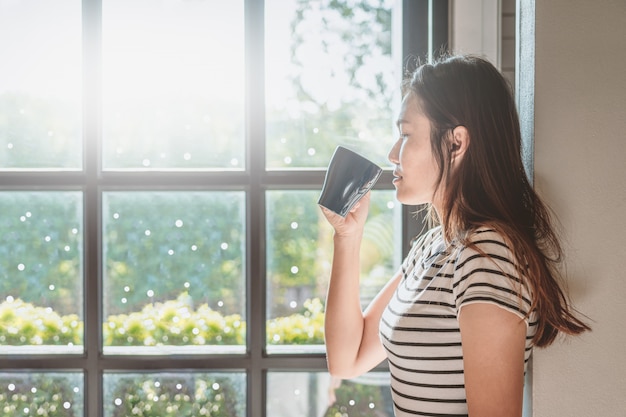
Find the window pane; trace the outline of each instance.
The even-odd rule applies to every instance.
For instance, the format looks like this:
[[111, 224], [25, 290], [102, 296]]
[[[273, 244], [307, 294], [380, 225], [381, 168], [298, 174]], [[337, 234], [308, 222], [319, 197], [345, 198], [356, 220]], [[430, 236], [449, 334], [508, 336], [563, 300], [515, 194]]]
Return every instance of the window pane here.
[[168, 346], [176, 346], [175, 352], [207, 351], [230, 352], [243, 352], [245, 343], [244, 244], [244, 192], [106, 192], [103, 196], [104, 258], [104, 344], [106, 353], [126, 353], [129, 346], [153, 348], [146, 352], [161, 353]]
[[81, 98], [82, 72], [81, 41], [81, 0], [61, 0], [52, 2], [44, 0], [0, 1], [0, 84], [0, 170], [38, 169], [67, 169], [74, 170], [82, 168], [82, 145]]
[[268, 372], [267, 416], [276, 417], [290, 417], [294, 416], [309, 417], [335, 417], [339, 416], [354, 417], [393, 417], [393, 408], [389, 385], [389, 373], [373, 372], [353, 380], [340, 380], [332, 377], [327, 373], [283, 372]]
[[24, 192], [0, 192], [0, 240], [5, 243], [0, 247], [0, 353], [50, 353], [54, 351], [70, 353], [82, 352], [83, 336], [82, 265], [83, 261], [82, 246], [82, 194], [78, 192]]
[[382, 165], [387, 165], [386, 155], [391, 142], [392, 118], [400, 83], [399, 60], [392, 56], [400, 43], [392, 42], [394, 5], [400, 3], [392, 0], [339, 2], [328, 0], [303, 1], [289, 0], [266, 0], [266, 49], [266, 101], [267, 167], [272, 168], [325, 167], [335, 147], [340, 144], [363, 152], [365, 156]]
[[[267, 192], [267, 256], [268, 304], [267, 341], [269, 352], [323, 351], [323, 304], [330, 274], [332, 255], [332, 229], [323, 216], [316, 202], [320, 191], [293, 191], [275, 190]], [[361, 295], [364, 307], [392, 276], [400, 257], [400, 205], [396, 203], [394, 191], [374, 190], [372, 194], [370, 210], [361, 250]]]
[[109, 0], [103, 2], [103, 169], [244, 169], [244, 28], [243, 1], [199, 0], [195, 1], [137, 0]]
[[31, 416], [70, 417], [82, 417], [84, 413], [84, 390], [83, 375], [79, 373], [22, 373], [0, 372], [0, 417]]
[[244, 373], [186, 373], [143, 373], [139, 374], [117, 373], [104, 373], [104, 417], [126, 416], [161, 417], [205, 416], [234, 417], [246, 417], [246, 382]]

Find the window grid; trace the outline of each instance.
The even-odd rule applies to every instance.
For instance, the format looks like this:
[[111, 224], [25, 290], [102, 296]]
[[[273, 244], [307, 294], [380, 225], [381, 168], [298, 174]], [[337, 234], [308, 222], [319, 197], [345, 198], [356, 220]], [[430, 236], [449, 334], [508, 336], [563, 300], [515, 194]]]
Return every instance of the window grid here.
[[[0, 370], [18, 371], [84, 372], [84, 416], [103, 416], [103, 372], [108, 371], [133, 372], [191, 370], [204, 371], [239, 370], [247, 373], [247, 416], [265, 416], [266, 375], [268, 371], [325, 371], [327, 366], [323, 354], [265, 355], [266, 275], [265, 243], [265, 191], [276, 189], [318, 190], [323, 182], [324, 173], [321, 169], [283, 172], [265, 170], [265, 152], [264, 77], [262, 62], [264, 58], [264, 6], [262, 0], [245, 0], [245, 12], [246, 172], [201, 172], [141, 173], [101, 172], [100, 150], [101, 48], [101, 20], [102, 0], [82, 0], [83, 32], [83, 134], [84, 157], [82, 172], [9, 172], [0, 174], [1, 182], [0, 188], [4, 190], [78, 190], [84, 193], [84, 339], [85, 355], [20, 355], [0, 356]], [[102, 320], [102, 192], [110, 190], [127, 190], [132, 188], [167, 190], [244, 190], [246, 194], [246, 234], [247, 348], [246, 355], [142, 356], [103, 356], [101, 330]], [[436, 45], [446, 44], [443, 33], [447, 34], [448, 0], [403, 0], [403, 57], [427, 56], [429, 40]], [[407, 251], [410, 239], [420, 230], [419, 222], [414, 221], [414, 207], [403, 207], [403, 252]], [[435, 32], [409, 23], [416, 16], [428, 16], [429, 7], [433, 7]], [[376, 189], [391, 189], [391, 171], [385, 171]]]

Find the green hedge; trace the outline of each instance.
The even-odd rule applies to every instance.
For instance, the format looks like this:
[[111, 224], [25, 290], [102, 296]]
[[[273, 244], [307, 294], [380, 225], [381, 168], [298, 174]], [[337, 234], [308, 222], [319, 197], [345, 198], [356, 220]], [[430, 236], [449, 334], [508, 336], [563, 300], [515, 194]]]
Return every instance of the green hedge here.
[[[223, 315], [203, 304], [194, 309], [192, 298], [186, 293], [182, 293], [177, 299], [161, 303], [148, 304], [139, 312], [109, 316], [103, 324], [104, 346], [212, 345], [245, 345], [246, 324], [239, 314]], [[18, 299], [9, 298], [0, 304], [0, 345], [82, 345], [83, 329], [84, 324], [77, 315], [59, 315], [50, 308], [38, 307]], [[298, 344], [323, 344], [323, 304], [318, 298], [305, 302], [303, 311], [287, 316], [267, 321], [267, 336], [269, 344], [279, 345]]]
[[186, 293], [182, 293], [176, 300], [172, 300], [162, 303], [148, 304], [139, 312], [109, 316], [103, 325], [104, 346], [148, 346], [171, 345], [240, 345], [245, 343], [245, 324], [240, 315], [234, 314], [225, 316], [203, 304], [194, 310], [192, 298]]
[[18, 299], [7, 298], [0, 306], [0, 345], [78, 345], [82, 344], [83, 330], [83, 323], [76, 314], [70, 314], [61, 316], [50, 308], [37, 307]]

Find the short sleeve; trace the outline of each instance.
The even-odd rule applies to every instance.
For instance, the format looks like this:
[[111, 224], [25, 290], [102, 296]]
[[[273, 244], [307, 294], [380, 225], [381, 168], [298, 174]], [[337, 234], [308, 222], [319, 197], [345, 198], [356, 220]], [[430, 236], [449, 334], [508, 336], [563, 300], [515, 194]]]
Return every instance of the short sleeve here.
[[472, 244], [461, 249], [455, 263], [453, 290], [458, 315], [463, 306], [474, 303], [487, 303], [494, 304], [511, 312], [524, 319], [527, 324], [532, 302], [527, 283], [516, 269], [513, 255], [500, 234], [492, 230], [480, 230], [471, 237]]

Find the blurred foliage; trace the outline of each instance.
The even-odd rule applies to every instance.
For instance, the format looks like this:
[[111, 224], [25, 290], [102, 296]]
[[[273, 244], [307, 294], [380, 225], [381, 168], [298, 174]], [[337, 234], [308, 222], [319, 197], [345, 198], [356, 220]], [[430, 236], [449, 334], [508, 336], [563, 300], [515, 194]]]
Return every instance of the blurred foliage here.
[[210, 192], [108, 192], [104, 194], [103, 212], [105, 257], [104, 286], [104, 314], [130, 313], [137, 310], [146, 303], [175, 299], [180, 292], [187, 291], [197, 303], [204, 303], [227, 314], [241, 314], [244, 310], [244, 253], [245, 231], [244, 221], [245, 197], [243, 192], [230, 191]]
[[83, 323], [76, 314], [60, 315], [49, 307], [36, 307], [19, 299], [10, 299], [0, 303], [0, 345], [81, 345], [83, 336]]
[[[128, 373], [104, 373], [104, 416], [109, 417], [182, 417], [201, 416], [224, 417], [245, 417], [245, 375], [237, 373], [193, 373], [182, 374], [172, 373], [146, 374]], [[19, 415], [58, 417], [83, 417], [83, 375], [74, 373], [12, 373], [0, 373], [0, 417], [12, 417]], [[388, 390], [388, 386], [367, 385], [344, 380], [335, 390], [335, 400], [324, 413], [324, 417], [391, 417]]]
[[320, 299], [305, 300], [303, 313], [297, 313], [284, 317], [268, 320], [267, 325], [267, 343], [271, 345], [287, 345], [291, 344], [306, 345], [324, 344], [324, 307]]
[[114, 389], [107, 396], [108, 400], [105, 406], [105, 416], [110, 417], [124, 417], [128, 416], [151, 417], [209, 416], [216, 417], [244, 417], [246, 413], [244, 397], [245, 393], [243, 378], [213, 375], [199, 375], [189, 374], [184, 376], [174, 375], [145, 376], [137, 375], [117, 375], [105, 376], [105, 380], [110, 378]]
[[103, 325], [104, 341], [104, 346], [120, 346], [201, 345], [241, 345], [245, 343], [245, 323], [238, 314], [234, 314], [225, 316], [203, 304], [194, 310], [192, 299], [187, 293], [183, 293], [175, 300], [167, 301], [163, 303], [148, 304], [139, 312], [109, 316]]
[[272, 275], [269, 280], [276, 286], [288, 287], [299, 286], [315, 286], [318, 274], [318, 259], [317, 252], [320, 224], [319, 220], [320, 210], [316, 203], [319, 193], [307, 191], [269, 191], [266, 198], [267, 202], [268, 257], [269, 269]]
[[[104, 416], [109, 417], [182, 417], [201, 416], [224, 417], [245, 417], [245, 374], [211, 373], [193, 373], [181, 374], [174, 373], [144, 374], [105, 373], [104, 378]], [[83, 375], [74, 373], [12, 373], [0, 373], [0, 417], [12, 417], [19, 415], [58, 417], [83, 417]], [[387, 386], [366, 385], [343, 380], [335, 390], [335, 402], [324, 412], [324, 417], [391, 417], [389, 399], [385, 392]]]
[[[288, 315], [293, 312], [293, 302], [297, 306], [301, 306], [305, 299], [324, 296], [330, 271], [332, 255], [332, 229], [327, 223], [317, 205], [319, 193], [315, 191], [272, 190], [267, 192], [267, 279], [269, 287], [270, 318]], [[386, 282], [393, 272], [396, 246], [393, 224], [396, 215], [393, 191], [374, 190], [370, 203], [369, 215], [365, 228], [361, 251], [362, 286], [379, 289]]]
[[[237, 314], [225, 316], [203, 304], [194, 310], [191, 298], [187, 293], [181, 293], [177, 299], [155, 304], [148, 304], [139, 312], [109, 316], [103, 324], [103, 337], [105, 346], [123, 346], [244, 345], [246, 335], [246, 322]], [[83, 322], [75, 315], [60, 316], [50, 308], [36, 307], [19, 299], [0, 302], [0, 345], [80, 345], [83, 334]], [[289, 316], [268, 320], [267, 325], [267, 333], [268, 343], [277, 345], [294, 344], [324, 344], [323, 327], [324, 314], [322, 300], [314, 299], [305, 301], [302, 310]]]
[[[105, 274], [104, 278], [105, 346], [142, 346], [195, 344], [245, 344], [243, 248], [243, 192], [215, 193], [115, 192], [104, 195]], [[0, 281], [2, 305], [0, 343], [9, 345], [82, 344], [82, 299], [80, 295], [81, 231], [78, 194], [32, 193], [3, 193], [0, 201], [12, 215], [0, 218], [8, 227], [1, 230], [9, 240], [16, 238], [16, 244], [2, 246], [6, 254], [0, 258], [6, 278]], [[268, 343], [323, 344], [321, 304], [305, 303], [307, 299], [323, 297], [330, 265], [332, 230], [325, 222], [316, 203], [318, 191], [270, 191], [268, 195], [268, 288], [269, 292]], [[363, 288], [378, 288], [388, 278], [393, 262], [393, 233], [387, 225], [393, 224], [393, 211], [388, 205], [393, 193], [377, 191], [373, 196], [363, 244]], [[25, 266], [23, 272], [17, 268], [16, 259]]]
[[17, 192], [7, 191], [0, 194], [0, 239], [3, 243], [0, 247], [0, 295], [1, 299], [11, 296], [34, 304], [52, 307], [61, 314], [77, 313], [82, 310], [82, 241], [83, 231], [82, 194], [78, 192], [58, 191], [52, 192]]
[[267, 108], [267, 165], [274, 168], [305, 167], [325, 167], [336, 146], [343, 145], [361, 152], [367, 157], [382, 165], [387, 165], [386, 155], [392, 143], [393, 101], [398, 98], [400, 83], [392, 55], [392, 16], [393, 0], [296, 0], [290, 31], [291, 40], [289, 60], [283, 64], [289, 67], [292, 96], [278, 100], [279, 104]]
[[6, 374], [0, 373], [0, 417], [31, 416], [60, 417], [83, 417], [83, 389], [82, 374], [66, 374], [56, 373], [48, 374], [16, 373]]
[[324, 244], [330, 237], [327, 223], [321, 217], [321, 212], [317, 204], [318, 192], [304, 191], [285, 191], [273, 190], [266, 193], [267, 221], [267, 270], [269, 318], [274, 318], [291, 314], [294, 310], [289, 304], [294, 301], [299, 307], [308, 298], [322, 296], [327, 274], [324, 267], [331, 255], [325, 251]]
[[385, 401], [382, 390], [389, 390], [388, 386], [381, 386], [361, 384], [355, 383], [351, 381], [342, 381], [340, 386], [335, 391], [336, 400], [325, 412], [324, 417], [393, 417], [386, 408], [391, 405]]
[[[381, 105], [390, 107], [396, 85], [389, 84], [395, 82], [386, 66], [370, 67], [371, 60], [390, 64], [392, 51], [392, 14], [393, 0], [297, 0], [295, 16], [291, 24], [293, 39], [291, 45], [292, 65], [301, 69], [307, 66], [312, 58], [305, 53], [307, 44], [314, 40], [319, 43], [325, 60], [340, 57], [341, 63], [334, 63], [333, 71], [341, 71], [352, 88], [354, 101], [372, 102]], [[315, 99], [317, 93], [298, 77], [293, 77], [292, 82], [293, 88], [302, 99], [309, 100], [320, 107], [324, 104]], [[337, 53], [339, 48], [349, 48], [350, 53]], [[318, 27], [317, 31], [311, 32], [310, 27]]]

